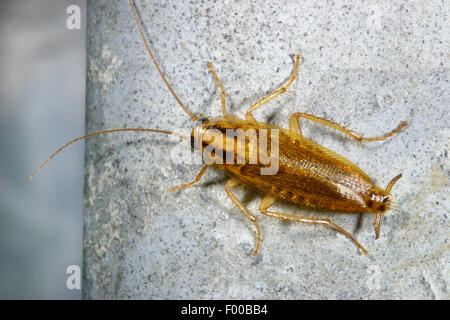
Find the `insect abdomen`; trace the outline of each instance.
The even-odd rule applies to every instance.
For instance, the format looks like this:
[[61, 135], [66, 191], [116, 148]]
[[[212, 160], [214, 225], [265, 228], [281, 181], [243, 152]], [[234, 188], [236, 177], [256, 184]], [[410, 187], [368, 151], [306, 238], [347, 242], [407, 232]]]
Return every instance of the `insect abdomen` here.
[[276, 198], [285, 200], [313, 208], [345, 212], [362, 212], [366, 207], [362, 194], [374, 186], [369, 177], [353, 163], [332, 151], [305, 138], [300, 137], [288, 130], [272, 126], [271, 129], [279, 129], [278, 158], [278, 169], [274, 175], [261, 175], [261, 168], [268, 167], [261, 164], [251, 164], [247, 161], [243, 164], [226, 164], [222, 167], [231, 175], [243, 183], [263, 193], [268, 194]]

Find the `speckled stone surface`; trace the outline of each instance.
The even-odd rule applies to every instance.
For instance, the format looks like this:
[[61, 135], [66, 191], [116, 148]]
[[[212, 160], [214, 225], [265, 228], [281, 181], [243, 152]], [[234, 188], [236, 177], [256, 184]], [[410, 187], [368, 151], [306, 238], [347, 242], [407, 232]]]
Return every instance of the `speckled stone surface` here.
[[[134, 133], [100, 136], [87, 141], [86, 161], [83, 298], [202, 299], [449, 299], [449, 173], [448, 150], [449, 145], [448, 26], [448, 2], [434, 1], [310, 1], [192, 2], [188, 1], [136, 2], [151, 47], [164, 72], [183, 102], [196, 114], [220, 115], [220, 103], [217, 87], [205, 63], [211, 60], [225, 87], [230, 113], [242, 117], [250, 104], [282, 85], [292, 72], [294, 53], [303, 54], [297, 80], [289, 92], [254, 113], [257, 119], [287, 127], [290, 113], [305, 111], [340, 123], [368, 137], [388, 132], [404, 119], [410, 123], [408, 128], [388, 141], [359, 144], [326, 127], [302, 121], [304, 135], [334, 150], [356, 163], [382, 188], [400, 171], [403, 175], [392, 191], [400, 207], [396, 214], [383, 218], [380, 239], [374, 240], [373, 216], [318, 214], [291, 205], [277, 204], [275, 208], [284, 212], [329, 218], [351, 232], [370, 252], [363, 256], [348, 239], [333, 231], [321, 227], [282, 222], [260, 215], [257, 210], [261, 196], [242, 189], [235, 192], [258, 218], [262, 231], [262, 248], [257, 258], [251, 255], [255, 242], [254, 227], [226, 196], [223, 185], [227, 178], [211, 169], [194, 187], [170, 194], [168, 188], [193, 180], [201, 166], [179, 161], [176, 153], [190, 150], [188, 144], [166, 135]], [[164, 85], [147, 55], [126, 1], [89, 1], [88, 44], [87, 131], [127, 127], [142, 127], [175, 130], [187, 134], [194, 124], [179, 107]]]

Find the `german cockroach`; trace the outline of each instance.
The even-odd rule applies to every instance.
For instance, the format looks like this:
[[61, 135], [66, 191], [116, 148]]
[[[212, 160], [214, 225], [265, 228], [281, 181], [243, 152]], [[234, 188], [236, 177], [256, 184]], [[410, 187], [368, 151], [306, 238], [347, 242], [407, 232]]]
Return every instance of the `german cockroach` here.
[[[193, 150], [201, 153], [204, 166], [192, 182], [170, 189], [171, 192], [188, 187], [199, 181], [209, 166], [226, 172], [231, 177], [225, 184], [225, 191], [234, 203], [254, 225], [257, 233], [256, 244], [253, 254], [257, 256], [261, 240], [261, 232], [256, 218], [233, 193], [232, 189], [239, 185], [245, 185], [258, 191], [264, 195], [258, 210], [264, 215], [280, 219], [317, 224], [329, 227], [344, 235], [366, 254], [366, 249], [348, 232], [329, 219], [305, 217], [272, 211], [268, 209], [278, 200], [283, 200], [319, 210], [340, 213], [359, 213], [366, 212], [375, 214], [375, 237], [379, 238], [381, 217], [391, 207], [391, 198], [390, 191], [402, 174], [395, 176], [384, 189], [375, 186], [369, 177], [352, 162], [332, 151], [304, 137], [299, 122], [301, 117], [335, 129], [360, 142], [384, 140], [399, 132], [408, 124], [402, 121], [397, 128], [382, 136], [373, 138], [365, 138], [335, 123], [307, 113], [295, 113], [291, 116], [288, 129], [257, 121], [251, 113], [287, 91], [296, 78], [301, 56], [295, 55], [295, 66], [289, 80], [284, 86], [256, 102], [246, 112], [245, 120], [227, 114], [224, 88], [210, 62], [208, 66], [221, 92], [222, 116], [213, 118], [195, 116], [180, 100], [165, 77], [153, 55], [145, 36], [133, 2], [130, 0], [130, 6], [141, 37], [148, 53], [162, 79], [180, 106], [196, 123], [189, 138], [171, 131], [141, 128], [125, 128], [100, 131], [79, 137], [65, 144], [50, 156], [33, 174], [30, 179], [37, 173], [60, 151], [75, 142], [89, 137], [116, 132], [133, 131], [153, 132], [174, 135], [183, 139], [190, 143]], [[270, 172], [275, 162], [276, 169]], [[260, 152], [265, 148], [265, 153]]]

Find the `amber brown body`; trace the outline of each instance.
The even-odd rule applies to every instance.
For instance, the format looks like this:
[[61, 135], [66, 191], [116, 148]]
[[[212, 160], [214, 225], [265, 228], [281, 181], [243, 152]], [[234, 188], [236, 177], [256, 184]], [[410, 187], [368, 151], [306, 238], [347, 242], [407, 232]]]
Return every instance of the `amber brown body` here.
[[332, 151], [310, 140], [282, 128], [262, 123], [243, 121], [239, 124], [244, 130], [251, 128], [267, 128], [269, 132], [274, 129], [279, 130], [279, 162], [279, 167], [277, 173], [273, 175], [260, 175], [261, 164], [249, 164], [247, 160], [245, 164], [226, 164], [222, 166], [226, 172], [244, 184], [257, 190], [264, 194], [268, 194], [276, 198], [292, 202], [309, 207], [333, 211], [352, 213], [368, 211], [365, 199], [370, 189], [375, 186], [367, 175], [353, 163]]
[[[300, 130], [291, 121], [289, 130], [273, 125], [255, 121], [251, 115], [245, 120], [225, 115], [214, 119], [205, 118], [200, 120], [194, 128], [191, 135], [191, 142], [193, 150], [202, 152], [204, 159], [214, 159], [215, 163], [206, 165], [194, 181], [189, 184], [174, 188], [177, 189], [189, 186], [198, 181], [208, 166], [213, 166], [228, 173], [232, 177], [226, 187], [226, 191], [235, 203], [254, 223], [260, 233], [256, 220], [231, 192], [230, 189], [240, 184], [245, 185], [262, 193], [264, 198], [260, 206], [261, 213], [276, 218], [329, 225], [347, 236], [366, 253], [365, 249], [347, 232], [327, 219], [307, 218], [275, 212], [267, 210], [279, 199], [287, 201], [311, 208], [341, 213], [359, 213], [366, 212], [377, 213], [375, 224], [376, 235], [378, 239], [381, 214], [388, 210], [390, 205], [390, 189], [401, 175], [394, 178], [386, 190], [376, 187], [368, 176], [358, 167], [348, 159], [302, 136]], [[276, 155], [277, 170], [274, 174], [262, 175], [261, 168], [270, 166], [270, 164], [250, 161], [251, 155], [259, 155], [260, 139], [266, 139], [268, 146], [268, 156]], [[255, 133], [240, 140], [232, 133], [237, 130]], [[237, 156], [239, 143], [245, 149], [245, 161], [240, 163]], [[330, 127], [336, 124], [321, 119]], [[345, 133], [353, 135], [349, 130], [342, 128]], [[399, 130], [406, 124], [402, 123], [394, 132]], [[213, 145], [211, 153], [204, 151]], [[266, 136], [259, 133], [261, 129], [265, 130]], [[380, 138], [385, 139], [390, 134]], [[275, 132], [275, 139], [271, 139]], [[278, 152], [273, 152], [276, 147]], [[230, 164], [229, 159], [234, 159]]]
[[[244, 164], [226, 164], [225, 157], [227, 151], [224, 147], [222, 164], [215, 164], [218, 169], [223, 170], [240, 182], [264, 194], [304, 206], [323, 210], [347, 213], [376, 212], [373, 207], [368, 206], [367, 202], [372, 192], [379, 190], [362, 170], [349, 160], [330, 150], [292, 131], [273, 125], [260, 122], [244, 120], [235, 117], [228, 116], [205, 121], [199, 131], [192, 133], [198, 137], [205, 134], [206, 130], [215, 129], [220, 131], [226, 136], [226, 129], [241, 129], [245, 131], [252, 130], [267, 129], [269, 145], [271, 130], [278, 130], [278, 161], [279, 165], [276, 174], [270, 175], [261, 175], [260, 170], [264, 165], [260, 163], [254, 164], [249, 163], [248, 146]], [[237, 155], [236, 147], [238, 143], [235, 138], [233, 154]]]

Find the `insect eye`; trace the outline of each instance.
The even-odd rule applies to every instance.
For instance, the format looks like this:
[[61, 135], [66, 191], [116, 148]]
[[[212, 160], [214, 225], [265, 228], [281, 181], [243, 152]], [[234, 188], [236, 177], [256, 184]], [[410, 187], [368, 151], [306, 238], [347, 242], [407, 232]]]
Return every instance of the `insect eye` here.
[[389, 199], [388, 197], [384, 197], [382, 200], [383, 203], [387, 203]]
[[208, 121], [208, 118], [202, 118], [201, 120], [200, 118], [197, 122], [196, 120], [195, 127], [202, 127], [205, 122]]
[[195, 139], [193, 133], [190, 138], [191, 148], [194, 149], [195, 149]]

